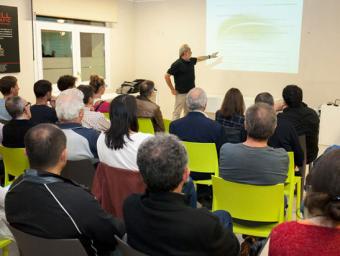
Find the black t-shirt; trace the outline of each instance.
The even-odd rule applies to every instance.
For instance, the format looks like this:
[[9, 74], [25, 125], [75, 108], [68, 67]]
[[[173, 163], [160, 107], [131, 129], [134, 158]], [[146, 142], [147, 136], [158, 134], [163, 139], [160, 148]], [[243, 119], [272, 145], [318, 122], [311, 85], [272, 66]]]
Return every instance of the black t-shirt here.
[[31, 121], [36, 124], [45, 123], [56, 123], [58, 120], [55, 109], [45, 105], [32, 105], [30, 111], [31, 109], [32, 118], [31, 116]]
[[195, 75], [194, 66], [197, 62], [197, 58], [192, 58], [191, 57], [189, 61], [186, 61], [181, 58], [180, 58], [174, 62], [171, 66], [167, 73], [174, 76], [175, 86], [176, 91], [181, 94], [189, 92], [191, 89], [195, 87]]

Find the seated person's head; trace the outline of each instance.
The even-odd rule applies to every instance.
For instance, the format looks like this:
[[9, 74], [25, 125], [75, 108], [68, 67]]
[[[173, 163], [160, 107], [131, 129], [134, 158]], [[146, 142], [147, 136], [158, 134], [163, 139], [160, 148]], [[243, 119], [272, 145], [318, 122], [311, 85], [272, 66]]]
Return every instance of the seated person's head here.
[[76, 87], [75, 86], [75, 85], [77, 78], [70, 75], [64, 75], [59, 78], [57, 82], [57, 86], [60, 91], [62, 91]]
[[147, 80], [145, 81], [140, 84], [140, 96], [148, 98], [150, 98], [154, 92], [155, 91], [154, 82], [149, 80]]
[[138, 132], [137, 106], [136, 102], [136, 98], [132, 96], [127, 94], [123, 94], [118, 96], [111, 101], [110, 106], [110, 110], [109, 114], [110, 118], [110, 128], [106, 132], [106, 144], [109, 148], [117, 150], [123, 148], [125, 144], [124, 136], [130, 137], [130, 132]]
[[44, 171], [48, 171], [52, 170], [55, 173], [59, 174], [62, 168], [65, 166], [67, 158], [66, 153], [66, 137], [62, 130], [56, 126], [51, 124], [40, 124], [30, 129], [26, 134], [24, 140], [26, 151], [30, 166], [30, 168]]
[[184, 183], [188, 178], [190, 172], [187, 167], [188, 160], [186, 151], [184, 147], [174, 135], [159, 134], [148, 139], [141, 144], [138, 150], [137, 158], [137, 162], [139, 169], [147, 188], [151, 192], [169, 192], [171, 191], [180, 192]]
[[50, 81], [46, 80], [38, 80], [34, 85], [34, 93], [37, 99], [38, 98], [42, 98], [46, 97], [48, 101], [51, 97], [52, 89], [52, 85]]
[[264, 93], [259, 93], [255, 98], [255, 104], [258, 103], [265, 103], [271, 106], [274, 106], [274, 101], [273, 97], [270, 93], [266, 92], [262, 92]]
[[83, 100], [84, 96], [82, 92], [76, 88], [71, 88], [73, 89], [68, 89], [64, 91], [57, 97], [56, 101], [56, 105], [55, 109], [56, 109], [57, 116], [60, 122], [73, 122], [80, 123], [82, 119], [83, 115], [83, 109], [84, 105]]
[[335, 149], [324, 155], [320, 158], [311, 171], [310, 184], [311, 185], [310, 190], [307, 194], [305, 200], [305, 205], [312, 216], [321, 216], [325, 217], [330, 220], [335, 222], [340, 223], [340, 154], [340, 149]]
[[89, 85], [80, 85], [76, 88], [78, 89], [82, 92], [84, 96], [83, 101], [84, 104], [87, 105], [91, 105], [93, 104], [94, 96], [94, 92], [93, 87], [92, 87]]
[[103, 78], [98, 76], [99, 75], [91, 75], [89, 84], [94, 90], [94, 94], [98, 97], [100, 97], [103, 93], [104, 95], [105, 89], [105, 82]]
[[17, 78], [13, 76], [5, 76], [0, 79], [0, 90], [4, 97], [5, 96], [18, 96], [19, 88], [17, 81]]
[[186, 97], [186, 104], [189, 111], [196, 111], [194, 110], [204, 111], [206, 107], [207, 103], [207, 96], [204, 90], [200, 88], [196, 87], [196, 88], [191, 89], [188, 93]]
[[234, 115], [235, 114], [242, 116], [244, 115], [245, 107], [243, 96], [239, 89], [235, 88], [231, 88], [226, 92], [221, 108], [221, 114], [226, 117], [230, 117]]
[[283, 90], [282, 94], [284, 101], [288, 107], [294, 108], [296, 107], [300, 107], [302, 103], [303, 97], [303, 93], [301, 88], [295, 85], [287, 85]]
[[255, 140], [262, 141], [268, 140], [269, 137], [274, 133], [277, 123], [277, 119], [276, 114], [273, 108], [267, 104], [263, 103], [257, 103], [248, 108], [246, 112], [245, 119], [245, 128], [249, 137]]
[[5, 106], [7, 111], [13, 119], [30, 119], [31, 117], [30, 107], [30, 103], [28, 102], [24, 99], [18, 96], [14, 96], [9, 98], [8, 98], [5, 103]]

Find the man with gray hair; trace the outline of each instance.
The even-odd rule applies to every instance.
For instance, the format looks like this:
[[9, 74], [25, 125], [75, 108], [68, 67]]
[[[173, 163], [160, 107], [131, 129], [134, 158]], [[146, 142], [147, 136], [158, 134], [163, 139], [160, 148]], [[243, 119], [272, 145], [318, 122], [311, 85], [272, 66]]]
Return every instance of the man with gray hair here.
[[288, 163], [289, 162], [287, 152], [281, 148], [272, 148], [267, 145], [268, 139], [274, 132], [277, 123], [276, 114], [273, 108], [267, 104], [263, 103], [257, 103], [247, 109], [245, 119], [245, 128], [247, 132], [247, 139], [244, 143], [234, 144], [227, 143], [222, 146], [220, 152], [220, 159], [219, 172], [221, 177], [229, 181], [257, 185], [272, 185], [280, 183], [284, 183], [287, 177]]
[[67, 138], [68, 161], [69, 160], [96, 159], [98, 158], [97, 149], [97, 140], [99, 136], [99, 132], [91, 128], [86, 128], [81, 125], [81, 123], [84, 113], [83, 107], [84, 107], [83, 99], [84, 95], [81, 91], [75, 88], [71, 88], [61, 92], [56, 101], [56, 111], [59, 122], [58, 124], [65, 134]]
[[183, 185], [187, 181], [190, 172], [187, 166], [187, 155], [184, 147], [174, 135], [158, 134], [142, 143], [138, 150], [137, 161], [140, 172], [147, 187], [146, 193], [142, 195], [131, 195], [124, 203], [124, 217], [129, 245], [136, 249], [149, 255], [185, 255], [189, 256], [204, 255], [239, 255], [239, 243], [232, 231], [230, 215], [222, 210], [213, 215], [205, 208], [193, 209], [187, 205], [185, 196], [181, 193]]
[[[179, 50], [179, 58], [170, 67], [165, 75], [165, 80], [173, 95], [175, 95], [175, 104], [173, 114], [173, 120], [180, 118], [181, 113], [184, 108], [184, 114], [185, 116], [188, 112], [185, 105], [185, 101], [186, 95], [191, 89], [195, 87], [195, 74], [194, 67], [196, 64], [198, 62], [217, 57], [218, 52], [206, 56], [192, 57], [192, 53], [190, 48], [187, 44], [183, 44]], [[171, 76], [174, 76], [175, 88], [171, 80]]]
[[3, 139], [2, 144], [6, 147], [17, 148], [21, 148], [25, 147], [24, 142], [24, 137], [26, 133], [30, 128], [34, 126], [34, 123], [30, 121], [31, 117], [30, 106], [31, 104], [24, 99], [18, 96], [14, 96], [6, 99], [5, 106], [7, 111], [12, 118], [8, 123], [4, 125], [3, 130]]

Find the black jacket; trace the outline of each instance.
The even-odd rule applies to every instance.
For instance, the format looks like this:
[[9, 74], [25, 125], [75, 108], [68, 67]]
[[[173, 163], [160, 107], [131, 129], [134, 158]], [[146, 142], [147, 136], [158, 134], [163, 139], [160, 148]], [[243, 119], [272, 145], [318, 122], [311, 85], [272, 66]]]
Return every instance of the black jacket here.
[[189, 256], [218, 255], [224, 256], [231, 255], [238, 255], [239, 251], [239, 244], [237, 239], [233, 233], [224, 229], [218, 218], [212, 214], [205, 208], [193, 209], [186, 204], [184, 195], [176, 193], [166, 192], [164, 193], [147, 193], [143, 195], [132, 195], [128, 197], [124, 204], [124, 216], [128, 239], [128, 243], [134, 248], [152, 256], [158, 255]]
[[318, 153], [318, 147], [319, 125], [320, 122], [319, 117], [315, 111], [307, 106], [306, 104], [302, 103], [300, 107], [293, 107], [295, 108], [289, 107], [285, 108], [282, 113], [279, 114], [280, 118], [289, 120], [295, 128], [298, 135], [306, 135], [306, 142], [307, 164], [313, 161], [317, 157]]
[[95, 198], [81, 187], [62, 177], [47, 172], [32, 170], [26, 170], [11, 186], [5, 198], [5, 209], [7, 221], [16, 228], [24, 232], [34, 235], [46, 238], [79, 238], [89, 255], [95, 255], [94, 251], [97, 250], [97, 255], [107, 255], [115, 249], [116, 243], [114, 235], [122, 236], [124, 232], [124, 226], [116, 220], [110, 215], [104, 212]]

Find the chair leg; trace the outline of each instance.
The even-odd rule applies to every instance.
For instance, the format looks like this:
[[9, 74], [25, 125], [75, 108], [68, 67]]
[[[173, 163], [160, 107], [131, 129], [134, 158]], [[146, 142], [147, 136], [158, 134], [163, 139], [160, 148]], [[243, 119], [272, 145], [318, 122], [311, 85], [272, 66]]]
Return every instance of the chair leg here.
[[9, 256], [9, 250], [8, 245], [2, 248], [2, 255], [5, 256]]
[[296, 185], [297, 190], [296, 199], [296, 218], [297, 220], [301, 219], [301, 211], [300, 213], [301, 209], [301, 179], [298, 179], [297, 182], [297, 187]]

